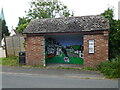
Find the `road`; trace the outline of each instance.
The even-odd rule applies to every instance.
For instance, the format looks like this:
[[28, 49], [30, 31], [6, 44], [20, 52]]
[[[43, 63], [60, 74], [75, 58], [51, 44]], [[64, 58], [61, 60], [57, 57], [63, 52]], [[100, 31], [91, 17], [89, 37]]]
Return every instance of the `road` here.
[[17, 73], [3, 72], [2, 75], [2, 87], [5, 88], [118, 88], [118, 81], [116, 80], [100, 79], [102, 80], [90, 79], [83, 79], [73, 78], [59, 77], [59, 76], [57, 77], [49, 75], [45, 76], [47, 75], [32, 74], [28, 73]]

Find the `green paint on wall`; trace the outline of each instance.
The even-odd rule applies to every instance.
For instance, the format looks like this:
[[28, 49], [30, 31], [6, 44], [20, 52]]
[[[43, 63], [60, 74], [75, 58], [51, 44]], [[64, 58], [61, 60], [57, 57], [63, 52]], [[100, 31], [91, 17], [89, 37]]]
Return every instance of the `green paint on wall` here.
[[65, 54], [61, 54], [63, 55], [61, 57], [57, 56], [54, 57], [49, 59], [46, 59], [47, 63], [60, 63], [73, 64], [83, 64], [84, 62], [84, 60], [83, 59], [79, 57], [76, 57], [72, 56], [74, 57], [69, 57], [69, 62], [65, 62], [64, 57], [65, 59]]

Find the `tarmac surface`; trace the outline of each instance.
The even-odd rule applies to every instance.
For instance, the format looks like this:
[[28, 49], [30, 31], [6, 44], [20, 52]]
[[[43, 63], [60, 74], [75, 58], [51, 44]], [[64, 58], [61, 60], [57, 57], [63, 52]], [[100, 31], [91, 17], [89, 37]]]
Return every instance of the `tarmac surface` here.
[[14, 73], [25, 74], [23, 73], [27, 74], [26, 73], [28, 74], [41, 75], [47, 76], [58, 77], [74, 78], [89, 79], [105, 79], [105, 77], [103, 75], [96, 71], [84, 71], [76, 70], [72, 70], [68, 69], [70, 70], [66, 69], [58, 69], [50, 67], [45, 68], [31, 67], [15, 67], [3, 66], [1, 67], [2, 69], [2, 73], [6, 72], [9, 73]]
[[5, 66], [0, 68], [2, 68], [2, 87], [5, 88], [118, 88], [118, 80], [111, 79], [107, 79], [98, 72], [87, 71], [73, 70], [60, 69], [50, 68], [46, 68], [24, 67], [9, 67]]

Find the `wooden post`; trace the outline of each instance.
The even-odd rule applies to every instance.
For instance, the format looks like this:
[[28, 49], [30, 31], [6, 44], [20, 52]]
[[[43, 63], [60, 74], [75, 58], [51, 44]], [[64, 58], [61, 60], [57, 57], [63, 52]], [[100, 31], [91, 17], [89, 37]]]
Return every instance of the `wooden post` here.
[[5, 51], [6, 57], [8, 57], [7, 50], [6, 38], [5, 34], [3, 35], [4, 39], [5, 47]]

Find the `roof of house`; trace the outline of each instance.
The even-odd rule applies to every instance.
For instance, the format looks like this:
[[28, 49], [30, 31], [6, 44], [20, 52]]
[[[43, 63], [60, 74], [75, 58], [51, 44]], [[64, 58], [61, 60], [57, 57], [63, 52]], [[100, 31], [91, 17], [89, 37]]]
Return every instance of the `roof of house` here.
[[61, 32], [78, 32], [91, 31], [104, 30], [108, 30], [109, 28], [109, 23], [108, 19], [104, 18], [103, 16], [97, 15], [92, 15], [90, 16], [86, 16], [76, 17], [72, 17], [56, 18], [51, 18], [41, 19], [37, 19], [31, 20], [31, 21], [23, 32], [24, 34], [35, 33], [54, 33], [58, 32], [56, 33]]

